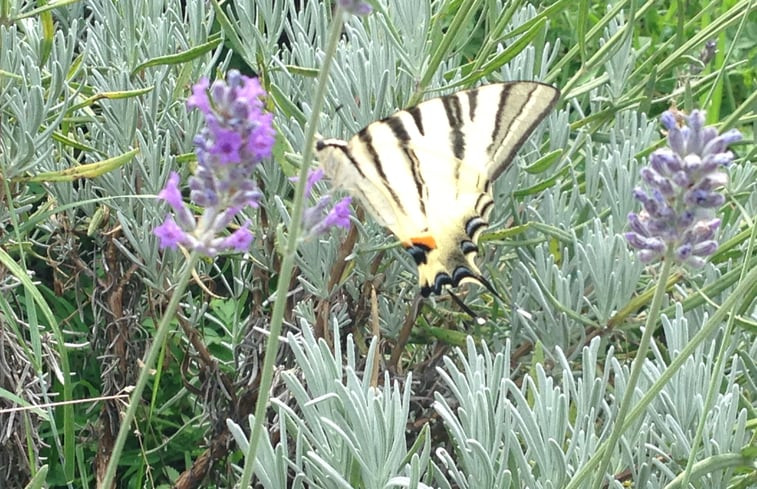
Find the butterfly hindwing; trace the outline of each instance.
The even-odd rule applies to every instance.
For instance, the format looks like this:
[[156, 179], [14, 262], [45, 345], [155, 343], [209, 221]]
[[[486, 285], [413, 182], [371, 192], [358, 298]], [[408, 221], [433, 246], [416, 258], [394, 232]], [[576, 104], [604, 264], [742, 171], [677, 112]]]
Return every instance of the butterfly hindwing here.
[[333, 182], [359, 198], [375, 219], [394, 233], [418, 264], [422, 294], [440, 293], [445, 286], [455, 286], [468, 279], [486, 284], [474, 262], [478, 238], [488, 223], [488, 216], [493, 206], [489, 183], [506, 169], [531, 132], [549, 112], [559, 96], [558, 90], [551, 86], [535, 82], [514, 82], [488, 85], [429, 100], [370, 124], [346, 142], [334, 139], [318, 141], [316, 150], [324, 170]]

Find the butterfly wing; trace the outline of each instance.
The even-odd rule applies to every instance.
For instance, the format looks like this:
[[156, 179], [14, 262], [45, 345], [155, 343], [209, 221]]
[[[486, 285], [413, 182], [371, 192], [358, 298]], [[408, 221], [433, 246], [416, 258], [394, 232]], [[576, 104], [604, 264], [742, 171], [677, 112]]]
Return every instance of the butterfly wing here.
[[[499, 177], [509, 166], [518, 151], [541, 121], [549, 114], [559, 98], [560, 92], [553, 86], [536, 82], [515, 82], [488, 85], [478, 89], [477, 99], [481, 107], [475, 111], [476, 119], [472, 125], [474, 133], [481, 131], [482, 139], [477, 142], [486, 148], [488, 178], [492, 181]], [[486, 133], [488, 127], [490, 132]]]
[[473, 261], [477, 250], [477, 242], [493, 205], [489, 183], [506, 169], [531, 132], [549, 112], [559, 96], [556, 88], [536, 82], [515, 82], [488, 85], [429, 100], [368, 125], [347, 142], [335, 139], [319, 141], [316, 148], [319, 160], [332, 181], [359, 198], [377, 221], [392, 231], [410, 253], [418, 266], [422, 294], [439, 293], [448, 285], [455, 286], [466, 280], [478, 281], [488, 285]]

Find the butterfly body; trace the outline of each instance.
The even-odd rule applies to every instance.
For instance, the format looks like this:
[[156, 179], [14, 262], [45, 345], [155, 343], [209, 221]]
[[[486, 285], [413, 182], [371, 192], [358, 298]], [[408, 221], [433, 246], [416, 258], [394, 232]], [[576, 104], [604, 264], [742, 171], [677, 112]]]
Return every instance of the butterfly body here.
[[491, 182], [505, 170], [530, 133], [549, 112], [559, 96], [556, 88], [536, 82], [513, 82], [488, 85], [429, 100], [370, 124], [347, 141], [332, 139], [318, 141], [316, 149], [321, 165], [334, 184], [357, 196], [376, 221], [391, 230], [410, 253], [418, 266], [422, 295], [440, 294], [445, 286], [456, 286], [465, 281], [477, 281], [489, 286], [474, 263], [479, 235], [488, 225], [488, 217], [494, 204], [491, 193]]

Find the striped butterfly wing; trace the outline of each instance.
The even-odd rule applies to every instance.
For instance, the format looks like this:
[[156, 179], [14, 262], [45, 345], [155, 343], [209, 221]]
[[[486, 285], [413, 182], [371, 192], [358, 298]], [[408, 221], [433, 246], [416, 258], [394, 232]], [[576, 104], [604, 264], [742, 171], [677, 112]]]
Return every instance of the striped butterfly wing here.
[[549, 112], [559, 96], [559, 91], [551, 86], [535, 82], [514, 82], [488, 85], [429, 100], [368, 125], [347, 142], [333, 139], [318, 141], [316, 150], [323, 169], [333, 182], [359, 198], [375, 219], [394, 233], [417, 262], [422, 295], [440, 294], [445, 286], [456, 286], [465, 281], [477, 281], [491, 288], [474, 263], [478, 240], [493, 206], [489, 183], [504, 171], [532, 131]]

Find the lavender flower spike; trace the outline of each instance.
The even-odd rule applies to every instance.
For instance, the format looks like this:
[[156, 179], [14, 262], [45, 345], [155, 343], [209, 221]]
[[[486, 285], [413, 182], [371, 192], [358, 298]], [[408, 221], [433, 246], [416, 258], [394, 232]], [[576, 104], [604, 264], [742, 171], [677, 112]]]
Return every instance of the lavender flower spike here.
[[154, 229], [154, 234], [160, 238], [160, 248], [175, 248], [179, 246], [211, 256], [227, 250], [246, 251], [253, 239], [248, 220], [228, 236], [224, 231], [245, 206], [257, 207], [260, 195], [252, 175], [260, 161], [271, 155], [274, 139], [271, 114], [264, 112], [263, 98], [266, 94], [256, 79], [244, 76], [235, 70], [228, 72], [227, 82], [219, 80], [210, 85], [207, 79], [202, 79], [193, 87], [193, 91], [187, 102], [188, 108], [196, 108], [204, 115], [205, 125], [194, 139], [198, 163], [195, 173], [189, 178], [190, 198], [193, 203], [205, 210], [198, 220], [183, 202], [179, 186], [179, 175], [172, 171], [166, 186], [157, 196], [168, 203], [175, 213], [167, 216], [163, 224]]
[[[350, 209], [351, 197], [346, 197], [337, 202], [333, 207], [329, 208], [332, 200], [332, 196], [327, 194], [320, 197], [315, 205], [307, 207], [304, 211], [302, 224], [305, 231], [304, 239], [307, 239], [324, 234], [332, 228], [337, 227], [345, 229], [349, 228], [350, 224]], [[313, 186], [324, 176], [324, 171], [320, 168], [310, 171], [307, 179], [305, 191], [305, 196], [310, 198]]]
[[363, 1], [359, 0], [339, 0], [339, 6], [346, 11], [352, 14], [357, 15], [363, 16], [367, 15], [372, 12], [372, 7], [367, 3]]
[[726, 149], [732, 143], [741, 139], [741, 134], [733, 129], [719, 136], [716, 128], [704, 126], [705, 113], [696, 109], [686, 119], [687, 124], [679, 125], [677, 115], [670, 110], [662, 114], [661, 121], [668, 130], [668, 146], [652, 153], [649, 166], [641, 170], [642, 179], [650, 190], [634, 189], [634, 197], [642, 203], [643, 210], [638, 213], [630, 213], [628, 217], [631, 230], [625, 235], [630, 247], [640, 250], [639, 257], [644, 262], [652, 262], [659, 259], [670, 249], [676, 261], [698, 267], [705, 263], [704, 257], [716, 252], [718, 242], [713, 239], [721, 221], [713, 217], [714, 211], [725, 202], [725, 197], [716, 191], [728, 182], [727, 174], [721, 170], [732, 162], [734, 154]]

